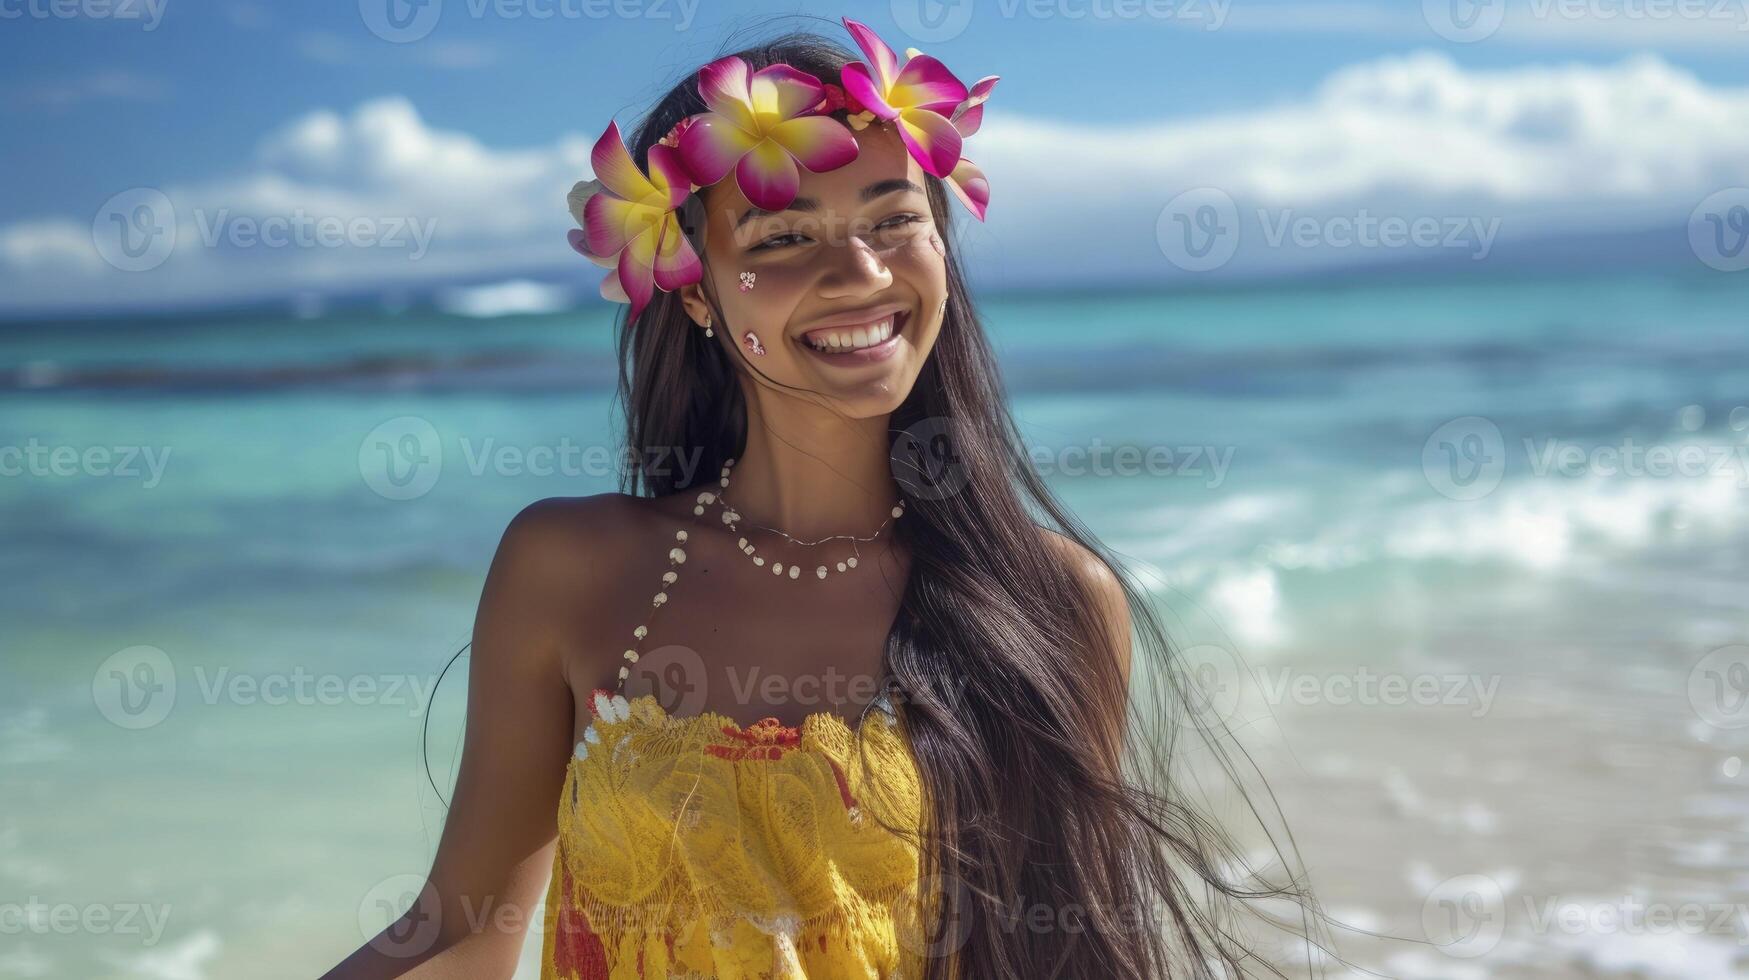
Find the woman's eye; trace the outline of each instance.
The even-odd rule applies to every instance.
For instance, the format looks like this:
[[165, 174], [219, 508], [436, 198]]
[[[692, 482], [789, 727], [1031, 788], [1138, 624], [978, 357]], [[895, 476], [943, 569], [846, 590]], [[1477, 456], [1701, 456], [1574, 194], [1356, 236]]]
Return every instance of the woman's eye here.
[[773, 248], [777, 248], [806, 241], [806, 237], [797, 233], [786, 233], [767, 237], [752, 247], [749, 251], [759, 251]]
[[919, 215], [907, 213], [893, 216], [880, 223], [877, 228], [890, 230], [908, 224], [919, 222], [923, 220]]

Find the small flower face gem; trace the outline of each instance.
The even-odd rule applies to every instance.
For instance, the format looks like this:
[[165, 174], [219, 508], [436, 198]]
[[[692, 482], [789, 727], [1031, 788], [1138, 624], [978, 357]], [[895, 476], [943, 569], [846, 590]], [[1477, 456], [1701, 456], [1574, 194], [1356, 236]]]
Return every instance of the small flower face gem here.
[[752, 331], [748, 331], [743, 338], [745, 344], [754, 355], [763, 355], [767, 352], [757, 336]]
[[745, 271], [740, 274], [739, 291], [744, 292], [751, 290], [754, 286], [756, 278], [756, 272]]

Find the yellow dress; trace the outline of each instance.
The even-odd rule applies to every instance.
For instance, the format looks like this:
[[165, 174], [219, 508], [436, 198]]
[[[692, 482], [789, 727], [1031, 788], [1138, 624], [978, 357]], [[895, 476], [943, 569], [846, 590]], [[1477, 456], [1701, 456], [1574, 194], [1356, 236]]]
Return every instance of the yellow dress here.
[[542, 980], [629, 980], [633, 978], [712, 978], [718, 980], [913, 980], [922, 973], [916, 842], [887, 828], [916, 829], [920, 821], [920, 785], [914, 759], [888, 704], [872, 705], [856, 732], [835, 713], [815, 713], [793, 728], [769, 718], [744, 728], [721, 715], [669, 716], [652, 695], [626, 698], [600, 689], [592, 697], [593, 719], [568, 766], [558, 817], [558, 840], [545, 914]]

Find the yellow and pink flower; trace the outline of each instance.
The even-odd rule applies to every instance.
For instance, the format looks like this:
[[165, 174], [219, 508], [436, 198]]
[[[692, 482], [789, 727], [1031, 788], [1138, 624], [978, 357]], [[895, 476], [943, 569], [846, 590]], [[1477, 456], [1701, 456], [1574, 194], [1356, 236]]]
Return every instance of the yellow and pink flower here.
[[591, 161], [596, 179], [576, 184], [568, 200], [580, 227], [567, 235], [572, 248], [599, 265], [615, 269], [601, 283], [603, 297], [631, 304], [634, 319], [649, 302], [655, 290], [672, 291], [702, 279], [702, 264], [682, 231], [676, 211], [695, 188], [675, 148], [660, 143], [649, 148], [649, 175], [640, 170], [624, 144], [616, 123], [611, 123], [592, 149]]
[[856, 61], [845, 66], [841, 74], [844, 91], [880, 119], [895, 122], [901, 139], [926, 173], [942, 178], [951, 175], [960, 158], [962, 137], [949, 115], [968, 99], [968, 90], [939, 60], [921, 53], [908, 58], [902, 68], [894, 51], [867, 26], [845, 17], [842, 21], [871, 64]]
[[[962, 155], [946, 179], [949, 186], [965, 206], [981, 221], [985, 219], [989, 198], [989, 183], [983, 172], [971, 161]], [[950, 121], [963, 139], [974, 135], [981, 125], [983, 106], [1000, 77], [992, 75], [984, 77], [974, 84], [967, 98], [953, 111]]]
[[714, 184], [733, 170], [740, 190], [753, 205], [772, 212], [788, 207], [799, 189], [800, 166], [816, 173], [831, 170], [850, 162], [859, 154], [856, 141], [844, 124], [819, 111], [827, 93], [817, 78], [782, 63], [755, 71], [740, 57], [728, 56], [706, 66], [699, 71], [698, 90], [710, 111], [693, 116], [679, 138], [679, 153], [696, 185]]

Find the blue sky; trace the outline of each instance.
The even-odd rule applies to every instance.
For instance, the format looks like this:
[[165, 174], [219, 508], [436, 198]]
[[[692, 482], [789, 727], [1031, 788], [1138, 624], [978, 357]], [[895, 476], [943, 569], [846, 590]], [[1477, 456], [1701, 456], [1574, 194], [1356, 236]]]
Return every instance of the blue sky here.
[[[132, 188], [164, 189], [177, 208], [259, 209], [268, 183], [288, 202], [324, 201], [337, 212], [395, 195], [354, 169], [381, 165], [363, 150], [319, 168], [284, 135], [313, 118], [336, 120], [357, 141], [388, 119], [480, 150], [477, 166], [495, 173], [518, 161], [541, 174], [492, 193], [527, 194], [528, 226], [482, 228], [481, 215], [444, 214], [442, 181], [469, 177], [434, 169], [427, 195], [395, 205], [444, 220], [427, 266], [384, 265], [384, 277], [412, 282], [529, 266], [568, 224], [561, 203], [577, 141], [590, 142], [611, 116], [627, 125], [662, 87], [710, 59], [739, 27], [756, 29], [774, 16], [836, 36], [839, 15], [865, 20], [896, 47], [922, 46], [966, 79], [1001, 74], [987, 129], [966, 148], [991, 174], [995, 197], [983, 252], [1014, 268], [1047, 267], [1064, 239], [1037, 233], [1070, 205], [1048, 174], [1026, 170], [1028, 138], [1122, 145], [1134, 134], [1152, 134], [1158, 172], [1096, 149], [1086, 154], [1093, 181], [1127, 183], [1100, 200], [1112, 208], [1113, 247], [1150, 249], [1157, 215], [1179, 189], [1216, 184], [1246, 212], [1254, 200], [1299, 213], [1357, 213], [1369, 203], [1399, 214], [1503, 220], [1507, 229], [1589, 227], [1614, 214], [1620, 227], [1683, 222], [1705, 193], [1749, 182], [1735, 138], [1721, 132], [1663, 137], [1685, 143], [1669, 165], [1633, 131], [1669, 118], [1707, 130], [1742, 121], [1749, 81], [1749, 10], [1742, 1], [1579, 0], [1477, 5], [1487, 36], [1454, 42], [1451, 12], [1423, 3], [1245, 3], [1240, 0], [983, 0], [789, 4], [663, 0], [426, 0], [439, 15], [419, 40], [394, 44], [372, 32], [391, 0], [272, 4], [242, 0], [0, 0], [0, 72], [6, 74], [0, 238], [0, 309], [216, 300], [285, 283], [319, 290], [332, 281], [336, 255], [309, 256], [285, 266], [233, 251], [178, 269], [188, 235], [163, 269], [120, 275], [75, 253], [109, 199]], [[1457, 102], [1430, 109], [1431, 129], [1402, 137], [1475, 150], [1469, 177], [1448, 178], [1428, 159], [1396, 160], [1389, 135], [1363, 135], [1456, 92]], [[1311, 145], [1320, 127], [1383, 103], [1390, 110], [1345, 145]], [[1355, 154], [1342, 167], [1370, 177], [1296, 184], [1294, 177], [1334, 153]], [[1548, 170], [1616, 170], [1577, 195]], [[1477, 136], [1468, 117], [1504, 101], [1515, 116]], [[1653, 105], [1623, 112], [1624, 93], [1665, 91], [1675, 114]], [[920, 11], [945, 19], [952, 38], [915, 38]], [[558, 187], [550, 228], [537, 216], [547, 186]], [[1497, 158], [1518, 177], [1496, 182], [1478, 174]]]

